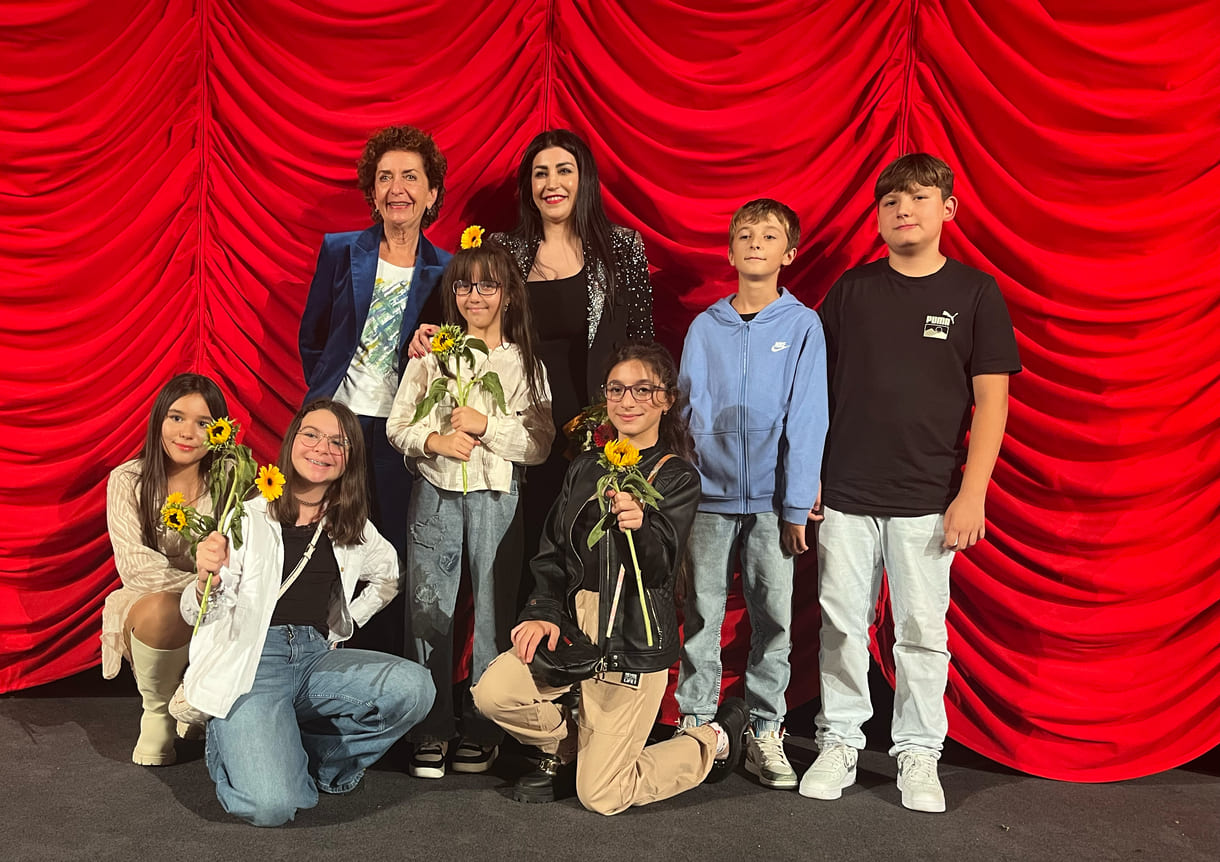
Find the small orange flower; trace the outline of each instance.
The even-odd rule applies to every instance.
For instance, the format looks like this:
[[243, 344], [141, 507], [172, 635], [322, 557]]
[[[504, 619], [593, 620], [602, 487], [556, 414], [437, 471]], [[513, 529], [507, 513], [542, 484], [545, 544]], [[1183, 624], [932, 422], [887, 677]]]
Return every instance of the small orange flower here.
[[283, 474], [276, 465], [266, 465], [259, 468], [256, 484], [263, 498], [269, 501], [273, 501], [281, 497], [286, 480]]

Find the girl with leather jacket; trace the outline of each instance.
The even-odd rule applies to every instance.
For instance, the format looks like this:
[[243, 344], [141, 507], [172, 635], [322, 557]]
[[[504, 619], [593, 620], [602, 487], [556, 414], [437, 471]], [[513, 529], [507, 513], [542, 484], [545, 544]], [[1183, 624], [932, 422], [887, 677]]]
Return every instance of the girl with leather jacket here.
[[[606, 491], [617, 523], [590, 549], [586, 540], [600, 516], [595, 487], [603, 472], [597, 451], [582, 454], [572, 464], [552, 508], [532, 568], [536, 586], [512, 634], [514, 648], [498, 656], [473, 691], [476, 707], [521, 742], [539, 747], [544, 754], [537, 770], [519, 779], [512, 793], [519, 802], [546, 802], [554, 800], [554, 778], [562, 765], [576, 761], [576, 793], [584, 806], [605, 815], [673, 796], [708, 780], [719, 780], [730, 772], [740, 756], [746, 711], [741, 699], [727, 699], [711, 724], [684, 730], [668, 741], [646, 746], [666, 687], [669, 667], [677, 660], [680, 646], [673, 595], [700, 494], [700, 479], [691, 462], [692, 450], [673, 358], [658, 344], [628, 344], [613, 355], [605, 381], [608, 415], [620, 439], [629, 440], [640, 452], [639, 468], [663, 497], [656, 507], [644, 506], [628, 492]], [[569, 687], [554, 687], [536, 682], [528, 667], [541, 643], [556, 648], [561, 614], [570, 616], [602, 651], [606, 670], [580, 684], [579, 706], [570, 707]], [[642, 575], [647, 619], [638, 596], [626, 531], [630, 529]]]

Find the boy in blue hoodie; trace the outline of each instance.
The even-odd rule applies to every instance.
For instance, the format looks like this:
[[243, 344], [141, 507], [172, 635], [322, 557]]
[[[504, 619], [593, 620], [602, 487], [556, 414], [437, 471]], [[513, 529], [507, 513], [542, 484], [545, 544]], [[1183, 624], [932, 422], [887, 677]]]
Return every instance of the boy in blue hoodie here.
[[728, 260], [738, 270], [738, 292], [717, 302], [692, 321], [682, 353], [679, 387], [690, 395], [689, 417], [699, 462], [703, 493], [689, 542], [694, 573], [685, 602], [685, 639], [676, 695], [684, 727], [706, 723], [714, 717], [721, 692], [721, 632], [728, 593], [738, 557], [752, 633], [745, 678], [750, 717], [746, 766], [767, 787], [794, 790], [799, 782], [783, 750], [795, 556], [806, 552], [805, 526], [818, 494], [818, 476], [828, 421], [825, 341], [818, 315], [778, 284], [779, 271], [794, 260], [800, 232], [798, 217], [788, 206], [768, 198], [744, 204], [731, 218]]

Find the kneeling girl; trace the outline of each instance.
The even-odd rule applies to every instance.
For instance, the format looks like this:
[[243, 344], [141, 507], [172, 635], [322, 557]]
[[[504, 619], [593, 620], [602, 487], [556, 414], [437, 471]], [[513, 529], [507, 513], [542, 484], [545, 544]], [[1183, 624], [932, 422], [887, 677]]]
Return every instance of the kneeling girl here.
[[[279, 466], [286, 480], [281, 498], [270, 502], [258, 497], [245, 504], [242, 548], [230, 550], [223, 535], [214, 532], [197, 547], [198, 579], [181, 594], [183, 619], [195, 621], [209, 574], [214, 572], [207, 611], [193, 640], [184, 685], [189, 704], [213, 718], [207, 724], [206, 763], [224, 809], [258, 826], [276, 826], [318, 803], [318, 792], [346, 793], [359, 784], [365, 769], [426, 714], [433, 700], [433, 686], [424, 668], [405, 659], [365, 650], [334, 649], [398, 592], [398, 557], [369, 521], [363, 445], [358, 421], [348, 408], [326, 398], [306, 404], [292, 421], [280, 450]], [[358, 581], [367, 582], [361, 594], [355, 595]]]

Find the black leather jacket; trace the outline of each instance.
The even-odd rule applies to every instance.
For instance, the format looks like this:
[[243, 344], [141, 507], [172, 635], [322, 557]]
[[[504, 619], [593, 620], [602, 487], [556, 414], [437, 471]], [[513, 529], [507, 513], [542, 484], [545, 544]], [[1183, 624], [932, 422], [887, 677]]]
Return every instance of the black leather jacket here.
[[[668, 669], [679, 657], [680, 643], [673, 590], [701, 493], [699, 474], [693, 466], [678, 457], [667, 459], [652, 484], [664, 496], [657, 509], [645, 506], [643, 525], [632, 534], [641, 569], [654, 643], [648, 646], [633, 566], [625, 534], [614, 526], [592, 550], [587, 547], [587, 532], [574, 528], [584, 506], [596, 507], [595, 486], [603, 471], [597, 462], [599, 451], [581, 453], [571, 464], [541, 537], [539, 550], [531, 565], [536, 587], [519, 619], [558, 622], [560, 613], [575, 619], [574, 595], [580, 589], [588, 566], [599, 571], [599, 636], [609, 671], [651, 672]], [[617, 616], [610, 636], [606, 637], [606, 626], [617, 582], [620, 562], [626, 567]], [[647, 477], [666, 452], [659, 446], [645, 451], [639, 468]]]

